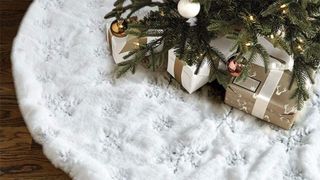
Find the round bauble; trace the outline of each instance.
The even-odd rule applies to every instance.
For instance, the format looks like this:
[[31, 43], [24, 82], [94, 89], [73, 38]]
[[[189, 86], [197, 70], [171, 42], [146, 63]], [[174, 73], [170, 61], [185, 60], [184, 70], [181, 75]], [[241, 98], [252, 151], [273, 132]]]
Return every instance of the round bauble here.
[[126, 36], [126, 33], [125, 32], [128, 27], [127, 22], [127, 21], [123, 19], [119, 19], [114, 21], [113, 21], [110, 28], [113, 35], [117, 37], [122, 37]]
[[228, 70], [231, 76], [236, 77], [240, 76], [242, 71], [242, 64], [240, 64], [236, 61], [236, 57], [233, 57], [229, 59], [227, 64]]
[[178, 4], [178, 11], [180, 15], [186, 18], [190, 18], [194, 17], [198, 15], [200, 11], [200, 3], [196, 2], [192, 2], [192, 0], [180, 0]]

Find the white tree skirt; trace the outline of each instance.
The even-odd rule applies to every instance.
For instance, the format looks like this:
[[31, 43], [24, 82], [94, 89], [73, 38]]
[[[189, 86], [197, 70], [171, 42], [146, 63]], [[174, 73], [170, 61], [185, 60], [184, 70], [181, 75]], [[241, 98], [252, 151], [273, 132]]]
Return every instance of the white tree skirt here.
[[34, 0], [24, 19], [14, 44], [12, 58], [14, 76], [20, 106], [27, 125], [35, 140], [43, 145], [45, 154], [55, 166], [62, 169], [75, 179], [108, 179], [159, 180], [252, 179], [320, 179], [320, 173], [320, 86], [317, 86], [311, 99], [292, 130], [285, 131], [258, 120], [253, 117], [214, 100], [208, 96], [206, 87], [199, 92], [190, 95], [171, 85], [161, 75], [149, 74], [141, 68], [135, 76], [130, 74], [120, 79], [113, 78], [114, 63], [106, 47], [104, 26], [106, 22], [102, 17], [112, 8], [113, 0]]

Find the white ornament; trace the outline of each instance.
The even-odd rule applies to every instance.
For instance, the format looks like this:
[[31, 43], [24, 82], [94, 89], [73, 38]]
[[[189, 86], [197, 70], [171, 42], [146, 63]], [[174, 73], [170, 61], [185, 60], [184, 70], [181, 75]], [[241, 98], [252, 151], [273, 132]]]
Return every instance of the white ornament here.
[[180, 14], [182, 16], [186, 18], [191, 18], [197, 16], [200, 11], [200, 3], [196, 2], [192, 2], [192, 0], [180, 0], [178, 4], [178, 11]]

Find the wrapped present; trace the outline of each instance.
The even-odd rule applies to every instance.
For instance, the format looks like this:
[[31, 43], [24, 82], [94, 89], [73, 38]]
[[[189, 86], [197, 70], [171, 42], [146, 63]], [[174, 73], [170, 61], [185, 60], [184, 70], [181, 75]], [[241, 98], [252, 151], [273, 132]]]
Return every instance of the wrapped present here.
[[[197, 69], [196, 65], [191, 66], [187, 65], [184, 61], [179, 60], [176, 56], [174, 52], [174, 49], [170, 49], [168, 53], [168, 62], [167, 71], [186, 89], [190, 94], [197, 90], [203, 86], [208, 83], [209, 79], [210, 69], [208, 62], [205, 60], [201, 66], [199, 71], [198, 74], [195, 74], [196, 69]], [[232, 46], [233, 41], [224, 37], [220, 37], [210, 43], [213, 45], [217, 48], [227, 57], [231, 55], [233, 53], [229, 50], [233, 47]], [[225, 69], [225, 67], [224, 63], [220, 62], [219, 65], [219, 69]]]
[[127, 35], [123, 32], [115, 33], [112, 29], [115, 22], [114, 21], [111, 25], [107, 24], [106, 27], [107, 37], [107, 41], [109, 45], [109, 47], [115, 62], [117, 64], [124, 62], [130, 59], [131, 58], [125, 59], [124, 57], [127, 55], [132, 51], [139, 48], [139, 46], [146, 44], [158, 39], [159, 37], [138, 37], [131, 35]]
[[250, 77], [243, 81], [238, 81], [235, 77], [227, 88], [225, 98], [225, 103], [238, 109], [271, 123], [281, 127], [285, 129], [289, 129], [294, 122], [297, 113], [296, 100], [291, 98], [295, 88], [289, 89], [292, 73], [288, 70], [271, 70], [267, 73], [265, 73], [264, 67], [254, 64], [252, 64]]
[[196, 65], [191, 66], [187, 65], [184, 61], [178, 59], [175, 54], [174, 49], [172, 49], [168, 51], [168, 62], [167, 71], [185, 88], [190, 94], [192, 93], [207, 83], [209, 80], [210, 67], [206, 61], [203, 61], [203, 63], [198, 73], [199, 74], [195, 74], [196, 69], [197, 69]]
[[293, 58], [281, 49], [274, 48], [272, 44], [265, 39], [260, 38], [259, 42], [264, 45], [270, 56], [270, 62], [269, 71], [265, 73], [264, 65], [262, 59], [258, 58], [251, 66], [250, 76], [243, 81], [238, 81], [237, 78], [233, 78], [226, 91], [225, 99], [225, 103], [261, 119], [276, 125], [285, 129], [290, 129], [294, 122], [297, 114], [297, 107], [296, 100], [291, 98], [295, 90], [295, 83], [291, 89], [289, 88], [292, 76], [292, 72]]

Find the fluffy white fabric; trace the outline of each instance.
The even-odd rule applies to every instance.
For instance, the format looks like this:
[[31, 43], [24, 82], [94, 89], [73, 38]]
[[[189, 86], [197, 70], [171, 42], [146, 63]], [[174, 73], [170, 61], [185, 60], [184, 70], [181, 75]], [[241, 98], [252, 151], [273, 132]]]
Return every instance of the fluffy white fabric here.
[[113, 78], [114, 63], [106, 46], [104, 26], [106, 22], [102, 17], [112, 8], [113, 0], [34, 0], [24, 19], [14, 44], [12, 58], [13, 70], [20, 107], [28, 127], [35, 140], [43, 145], [44, 152], [54, 165], [62, 169], [75, 179], [83, 180], [94, 179], [170, 180], [243, 179], [261, 180], [266, 179], [320, 179], [320, 115], [319, 106], [320, 85], [316, 87], [310, 101], [306, 104], [305, 112], [301, 114], [295, 126], [288, 132], [258, 120], [251, 116], [216, 101], [212, 97], [208, 97], [207, 88], [191, 95], [168, 83], [161, 75], [149, 73], [140, 68], [135, 76], [130, 74], [120, 79]]

